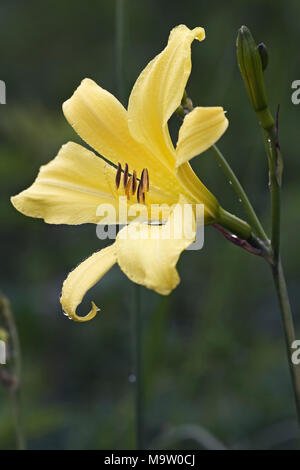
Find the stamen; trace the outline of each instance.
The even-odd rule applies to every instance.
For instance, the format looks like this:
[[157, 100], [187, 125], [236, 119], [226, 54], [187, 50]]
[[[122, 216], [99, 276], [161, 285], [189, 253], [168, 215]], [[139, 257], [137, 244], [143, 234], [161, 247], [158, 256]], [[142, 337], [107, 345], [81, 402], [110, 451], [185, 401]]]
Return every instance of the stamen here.
[[134, 195], [136, 191], [137, 187], [137, 183], [136, 172], [137, 171], [133, 170], [132, 179], [132, 195]]
[[[132, 194], [133, 196], [137, 191], [137, 199], [138, 203], [142, 203], [145, 204], [145, 193], [149, 191], [149, 174], [147, 168], [143, 168], [140, 179], [138, 180], [136, 171], [134, 169], [131, 176], [129, 173], [129, 168], [127, 162], [125, 165], [123, 175], [123, 184], [126, 196], [129, 201]], [[120, 163], [118, 163], [115, 180], [116, 188], [119, 189], [122, 176], [122, 167]]]
[[115, 181], [116, 187], [118, 189], [120, 185], [120, 181], [121, 177], [122, 168], [120, 163], [118, 163], [118, 167], [117, 169]]
[[147, 191], [148, 193], [149, 189], [149, 176], [147, 168], [144, 168], [141, 175], [141, 178], [144, 192]]
[[140, 180], [137, 191], [137, 200], [139, 204], [143, 195], [144, 195], [143, 190], [142, 184], [142, 180]]
[[125, 191], [126, 195], [128, 200], [130, 200], [130, 192], [131, 190], [133, 177], [131, 176], [130, 176], [127, 183]]
[[126, 162], [125, 166], [124, 171], [123, 181], [124, 189], [126, 189], [128, 177], [128, 165]]

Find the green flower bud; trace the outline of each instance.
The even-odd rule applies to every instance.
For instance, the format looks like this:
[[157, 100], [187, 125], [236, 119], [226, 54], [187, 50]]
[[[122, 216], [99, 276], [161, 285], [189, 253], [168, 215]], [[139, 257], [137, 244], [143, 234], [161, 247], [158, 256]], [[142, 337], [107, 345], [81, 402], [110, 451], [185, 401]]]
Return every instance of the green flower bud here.
[[263, 71], [263, 62], [257, 46], [249, 30], [246, 26], [242, 26], [238, 31], [237, 42], [237, 56], [239, 68], [244, 81], [247, 93], [251, 104], [258, 116], [260, 123], [264, 129], [268, 129], [274, 125], [274, 121], [268, 107]]
[[262, 68], [264, 72], [268, 65], [269, 56], [268, 58], [268, 51], [266, 45], [262, 42], [256, 47], [258, 47], [258, 51], [260, 55], [262, 63]]

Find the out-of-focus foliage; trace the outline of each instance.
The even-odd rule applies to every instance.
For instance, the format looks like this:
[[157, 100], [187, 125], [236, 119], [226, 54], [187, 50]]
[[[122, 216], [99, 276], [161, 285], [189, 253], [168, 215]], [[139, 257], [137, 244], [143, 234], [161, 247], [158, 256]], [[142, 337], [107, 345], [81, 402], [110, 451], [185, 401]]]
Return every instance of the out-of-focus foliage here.
[[[16, 213], [8, 198], [31, 184], [40, 166], [51, 159], [66, 140], [80, 141], [64, 119], [60, 107], [84, 77], [89, 77], [116, 94], [114, 30], [114, 1], [29, 0], [5, 0], [0, 5], [1, 77], [7, 84], [7, 104], [0, 107], [1, 255], [1, 288], [11, 301], [20, 333], [23, 355], [23, 399], [25, 427], [30, 449], [123, 448], [134, 447], [133, 386], [128, 380], [132, 367], [131, 313], [133, 308], [133, 286], [116, 267], [89, 294], [82, 307], [82, 313], [92, 297], [102, 308], [102, 313], [89, 324], [75, 324], [62, 315], [59, 298], [62, 281], [75, 265], [103, 245], [96, 237], [94, 226], [52, 226]], [[191, 448], [203, 445], [201, 429], [207, 430], [226, 446], [248, 448], [295, 448], [294, 406], [285, 355], [279, 311], [275, 301], [270, 271], [264, 263], [230, 245], [211, 228], [206, 228], [204, 249], [199, 252], [185, 252], [179, 263], [182, 283], [167, 299], [142, 289], [144, 364], [148, 445]], [[298, 251], [299, 203], [299, 108], [291, 103], [291, 82], [300, 78], [299, 45], [300, 5], [298, 1], [276, 2], [270, 0], [232, 1], [126, 0], [125, 82], [128, 93], [142, 67], [165, 45], [170, 28], [180, 23], [206, 27], [207, 39], [203, 44], [193, 44], [193, 69], [188, 90], [195, 104], [223, 105], [231, 125], [219, 145], [238, 174], [267, 225], [269, 212], [266, 162], [259, 128], [248, 102], [236, 61], [235, 42], [238, 26], [248, 24], [257, 42], [264, 41], [268, 46], [270, 61], [265, 75], [272, 111], [280, 102], [280, 137], [285, 167], [283, 191], [282, 248], [294, 312], [299, 310], [300, 261]], [[207, 153], [193, 161], [194, 168], [227, 209], [243, 216], [242, 208], [211, 155]], [[13, 448], [15, 444], [9, 398], [2, 388], [0, 394], [0, 448]], [[185, 431], [167, 442], [165, 437], [175, 426], [184, 426]], [[175, 117], [171, 124], [174, 135], [178, 124]], [[189, 433], [194, 424], [202, 427]]]

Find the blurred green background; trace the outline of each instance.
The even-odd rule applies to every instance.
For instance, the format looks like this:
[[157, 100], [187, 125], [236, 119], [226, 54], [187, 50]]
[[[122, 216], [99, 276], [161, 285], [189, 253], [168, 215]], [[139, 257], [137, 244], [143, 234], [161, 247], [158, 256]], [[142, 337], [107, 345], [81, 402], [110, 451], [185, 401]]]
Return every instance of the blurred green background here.
[[[115, 50], [115, 1], [101, 0], [80, 1], [62, 0], [2, 0], [0, 8], [1, 79], [7, 83], [7, 104], [0, 107], [1, 253], [1, 290], [10, 298], [21, 338], [23, 369], [23, 415], [29, 449], [134, 449], [134, 386], [129, 380], [133, 365], [131, 316], [134, 306], [134, 287], [116, 266], [87, 296], [80, 310], [85, 312], [91, 298], [102, 307], [102, 313], [91, 323], [75, 324], [62, 315], [59, 299], [62, 283], [68, 272], [82, 260], [105, 245], [96, 238], [95, 226], [52, 226], [19, 214], [10, 203], [9, 198], [32, 183], [40, 166], [54, 157], [62, 144], [69, 140], [81, 142], [63, 117], [61, 106], [84, 77], [90, 77], [113, 93], [117, 93]], [[270, 272], [265, 263], [228, 243], [212, 228], [206, 228], [204, 250], [184, 253], [178, 265], [182, 281], [179, 287], [166, 299], [142, 288], [143, 340], [147, 446], [158, 448], [217, 448], [222, 444], [230, 448], [269, 449], [296, 448], [295, 412], [279, 314]], [[280, 102], [280, 138], [285, 164], [282, 227], [282, 252], [291, 299], [299, 332], [299, 283], [300, 261], [298, 252], [299, 204], [299, 108], [291, 103], [291, 82], [300, 78], [299, 41], [300, 5], [298, 1], [275, 2], [270, 0], [232, 1], [126, 0], [126, 12], [124, 84], [127, 96], [139, 72], [165, 45], [170, 29], [179, 23], [206, 28], [207, 40], [193, 45], [193, 71], [187, 88], [196, 105], [224, 105], [231, 125], [220, 143], [220, 147], [238, 174], [265, 223], [269, 228], [269, 208], [266, 161], [259, 128], [248, 101], [236, 62], [235, 45], [237, 30], [243, 23], [250, 27], [256, 40], [267, 43], [270, 56], [266, 79], [272, 112]], [[226, 208], [243, 217], [243, 210], [212, 156], [208, 152], [193, 161], [193, 167]], [[0, 386], [0, 449], [14, 448], [15, 442], [11, 407], [7, 391]]]

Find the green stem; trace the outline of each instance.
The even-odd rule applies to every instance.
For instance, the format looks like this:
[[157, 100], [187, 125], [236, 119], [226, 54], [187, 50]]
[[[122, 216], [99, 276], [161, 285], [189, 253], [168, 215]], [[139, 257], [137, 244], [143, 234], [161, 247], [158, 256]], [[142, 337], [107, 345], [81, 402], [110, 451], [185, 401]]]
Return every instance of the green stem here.
[[272, 244], [274, 255], [274, 260], [275, 264], [279, 264], [280, 236], [280, 190], [281, 192], [280, 184], [278, 178], [280, 178], [278, 173], [277, 162], [277, 152], [275, 138], [275, 132], [273, 125], [270, 129], [263, 129], [263, 136], [268, 160], [269, 170], [269, 179], [271, 202], [272, 226]]
[[11, 343], [12, 356], [13, 360], [13, 371], [14, 379], [9, 390], [11, 397], [14, 419], [16, 436], [17, 446], [17, 450], [24, 450], [26, 447], [21, 418], [20, 392], [21, 376], [21, 352], [19, 338], [17, 329], [11, 309], [9, 300], [0, 293], [1, 311], [2, 315], [7, 326]]
[[296, 405], [298, 420], [300, 426], [300, 365], [293, 364], [291, 357], [291, 347], [296, 338], [295, 337], [295, 332], [293, 320], [287, 289], [286, 283], [282, 266], [280, 259], [279, 258], [278, 264], [272, 267], [273, 278], [280, 307], [286, 345], [287, 355], [293, 387]]
[[20, 390], [19, 388], [16, 390], [12, 390], [11, 393], [12, 408], [13, 412], [15, 427], [16, 436], [17, 448], [19, 450], [24, 450], [26, 449], [26, 445], [23, 430], [21, 412], [21, 407], [20, 403], [21, 399], [20, 394]]
[[220, 207], [218, 214], [217, 222], [232, 233], [245, 240], [249, 239], [251, 235], [251, 228], [249, 224], [223, 209], [224, 208]]
[[[224, 156], [215, 144], [210, 147], [210, 148], [222, 170], [225, 175], [231, 183], [233, 188], [244, 207], [245, 211], [248, 216], [249, 222], [251, 223], [252, 227], [258, 236], [265, 244], [265, 245], [269, 245], [269, 240], [257, 216], [255, 211], [248, 198], [242, 186], [234, 172], [227, 161]], [[186, 114], [190, 112], [194, 109], [192, 102], [188, 97], [186, 91], [185, 91], [182, 102], [182, 105], [177, 109], [176, 113], [183, 119]], [[230, 226], [223, 226], [230, 229]]]
[[141, 291], [139, 285], [135, 285], [135, 304], [134, 327], [135, 349], [135, 376], [136, 380], [135, 399], [136, 417], [135, 415], [136, 423], [136, 450], [144, 450], [144, 440], [143, 436], [144, 432], [144, 428], [143, 405], [143, 382], [142, 359], [142, 329], [141, 306]]
[[271, 126], [267, 128], [263, 128], [263, 135], [267, 155], [269, 170], [269, 181], [271, 201], [272, 227], [272, 243], [273, 257], [272, 270], [275, 287], [280, 308], [286, 346], [287, 356], [295, 399], [298, 421], [300, 427], [300, 370], [298, 366], [291, 361], [291, 347], [295, 339], [295, 330], [294, 325], [285, 278], [280, 257], [280, 220], [281, 210], [280, 206], [281, 184], [281, 171], [279, 159], [281, 157], [278, 153], [280, 148], [276, 146], [276, 137], [274, 123]]
[[116, 34], [115, 44], [116, 50], [116, 70], [117, 84], [118, 94], [120, 101], [124, 104], [125, 97], [124, 88], [124, 0], [116, 0], [115, 34]]
[[[136, 448], [141, 451], [144, 447], [143, 436], [144, 423], [143, 416], [143, 391], [142, 368], [142, 338], [141, 303], [141, 294], [139, 285], [135, 285], [135, 301], [133, 325], [134, 358], [135, 366], [135, 419], [136, 441]], [[124, 68], [124, 43], [125, 21], [124, 17], [125, 9], [125, 0], [116, 0], [116, 15], [115, 19], [116, 23], [115, 29], [116, 33], [116, 68], [118, 95], [121, 102], [125, 104]]]
[[213, 145], [210, 149], [213, 153], [218, 163], [222, 169], [225, 175], [231, 183], [233, 188], [237, 195], [239, 199], [242, 203], [249, 220], [254, 230], [261, 240], [267, 242], [268, 238], [245, 192], [242, 186], [234, 172], [228, 163], [224, 156], [216, 145]]

